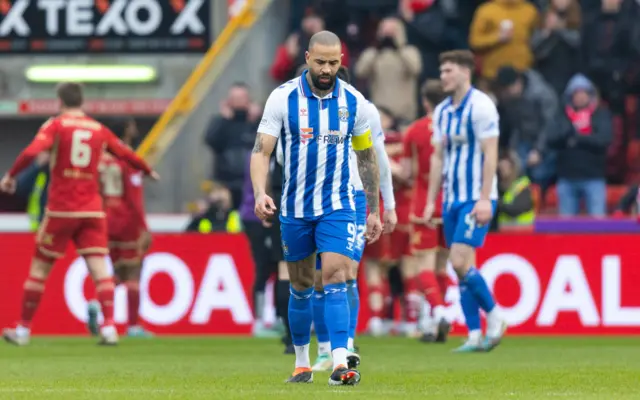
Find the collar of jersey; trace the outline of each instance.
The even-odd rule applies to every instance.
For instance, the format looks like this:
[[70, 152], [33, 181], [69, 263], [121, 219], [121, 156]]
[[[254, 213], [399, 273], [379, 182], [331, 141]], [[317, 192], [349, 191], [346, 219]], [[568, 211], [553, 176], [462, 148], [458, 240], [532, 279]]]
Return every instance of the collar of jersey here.
[[[301, 90], [305, 97], [312, 98], [312, 97], [321, 98], [314, 94], [311, 89], [306, 78], [306, 74], [308, 73], [308, 70], [304, 70], [300, 78], [300, 86]], [[335, 98], [339, 97], [340, 91], [340, 86], [339, 79], [336, 78], [333, 91], [328, 95], [324, 98], [330, 97], [331, 98], [335, 97]]]
[[472, 92], [473, 92], [474, 88], [472, 85], [462, 100], [457, 107], [453, 105], [453, 96], [450, 96], [448, 100], [448, 104], [447, 105], [450, 112], [458, 112], [464, 109], [469, 99]]

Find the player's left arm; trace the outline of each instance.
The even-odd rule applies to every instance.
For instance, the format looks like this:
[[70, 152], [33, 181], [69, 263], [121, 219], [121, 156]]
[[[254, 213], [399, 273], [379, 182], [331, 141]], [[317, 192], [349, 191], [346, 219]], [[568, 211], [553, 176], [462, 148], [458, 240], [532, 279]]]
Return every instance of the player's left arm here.
[[390, 162], [385, 147], [385, 137], [381, 121], [380, 115], [375, 106], [371, 103], [369, 103], [371, 114], [368, 119], [373, 137], [373, 145], [376, 155], [378, 163], [380, 178], [379, 182], [380, 190], [384, 204], [385, 210], [394, 210], [396, 205], [393, 190], [392, 175]]
[[49, 150], [53, 147], [54, 142], [56, 125], [55, 120], [49, 119], [40, 129], [30, 144], [20, 154], [7, 174], [9, 178], [13, 179], [22, 171], [32, 164], [33, 161], [41, 152]]
[[482, 176], [481, 200], [490, 200], [492, 190], [498, 162], [499, 128], [499, 116], [496, 107], [490, 100], [483, 102], [481, 107], [476, 108], [472, 121], [479, 138], [484, 158]]
[[394, 210], [396, 206], [393, 188], [391, 168], [390, 163], [385, 148], [383, 140], [375, 140], [373, 145], [377, 158], [380, 178], [379, 182], [380, 190], [384, 204], [385, 210]]
[[364, 102], [360, 102], [355, 124], [353, 130], [352, 145], [357, 158], [358, 171], [363, 184], [363, 187], [366, 193], [367, 202], [370, 213], [380, 215], [379, 204], [380, 175], [376, 153], [373, 145], [373, 141], [371, 131], [368, 120], [360, 108], [364, 106]]

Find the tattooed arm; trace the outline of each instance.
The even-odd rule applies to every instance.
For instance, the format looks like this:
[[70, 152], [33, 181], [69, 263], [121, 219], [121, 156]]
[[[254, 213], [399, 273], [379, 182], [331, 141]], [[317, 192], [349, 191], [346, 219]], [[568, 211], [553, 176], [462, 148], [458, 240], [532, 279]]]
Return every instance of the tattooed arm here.
[[250, 171], [254, 194], [256, 198], [266, 193], [267, 182], [271, 155], [274, 149], [278, 139], [273, 136], [259, 132], [257, 135], [253, 150], [251, 156]]
[[255, 199], [255, 213], [263, 222], [273, 215], [275, 207], [271, 198], [266, 194], [271, 156], [275, 148], [282, 129], [285, 111], [283, 105], [287, 103], [282, 101], [283, 91], [276, 89], [270, 95], [265, 105], [263, 117], [259, 126], [254, 147], [252, 151], [250, 165], [250, 173]]
[[379, 192], [380, 176], [376, 153], [374, 147], [370, 147], [363, 150], [355, 151], [357, 158], [358, 171], [366, 194], [368, 208], [371, 213], [379, 215]]

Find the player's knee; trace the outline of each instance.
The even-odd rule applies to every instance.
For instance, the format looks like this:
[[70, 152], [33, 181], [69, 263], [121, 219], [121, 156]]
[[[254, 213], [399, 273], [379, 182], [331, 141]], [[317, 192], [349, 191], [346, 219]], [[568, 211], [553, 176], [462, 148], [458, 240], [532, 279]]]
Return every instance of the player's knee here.
[[36, 278], [45, 280], [48, 276], [56, 260], [57, 259], [47, 256], [41, 257], [35, 257], [32, 262], [30, 269], [30, 276]]
[[323, 264], [322, 275], [324, 285], [338, 283], [345, 283], [349, 274], [350, 264], [349, 259], [345, 257], [340, 258], [333, 258], [326, 260]]
[[300, 269], [294, 274], [290, 273], [290, 281], [293, 288], [298, 291], [304, 291], [314, 286], [314, 276], [313, 269], [310, 273], [304, 269]]
[[464, 276], [470, 267], [469, 262], [469, 256], [463, 251], [451, 251], [450, 256], [450, 261], [454, 270], [455, 270], [456, 274], [460, 277]]

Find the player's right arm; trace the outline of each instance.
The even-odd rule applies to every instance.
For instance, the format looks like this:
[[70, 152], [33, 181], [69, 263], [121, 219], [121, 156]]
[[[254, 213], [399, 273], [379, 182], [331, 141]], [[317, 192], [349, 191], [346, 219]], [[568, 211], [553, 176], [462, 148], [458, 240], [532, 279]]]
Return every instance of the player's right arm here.
[[137, 170], [143, 171], [145, 174], [150, 176], [154, 179], [158, 179], [157, 175], [147, 163], [147, 162], [134, 153], [135, 152], [128, 147], [110, 131], [106, 128], [102, 128], [106, 131], [105, 137], [107, 150], [118, 158], [123, 160]]
[[266, 102], [261, 122], [259, 126], [253, 150], [251, 155], [250, 168], [251, 179], [254, 192], [255, 202], [255, 213], [261, 220], [265, 221], [273, 215], [276, 209], [272, 199], [266, 193], [269, 167], [271, 156], [275, 148], [283, 126], [286, 102], [282, 101], [282, 88], [278, 88], [273, 91]]
[[428, 188], [427, 201], [424, 216], [427, 220], [431, 218], [435, 210], [435, 204], [438, 193], [441, 189], [443, 168], [443, 145], [444, 139], [439, 125], [440, 115], [443, 108], [439, 107], [434, 111], [432, 130], [432, 142], [433, 150], [430, 159], [429, 181]]

